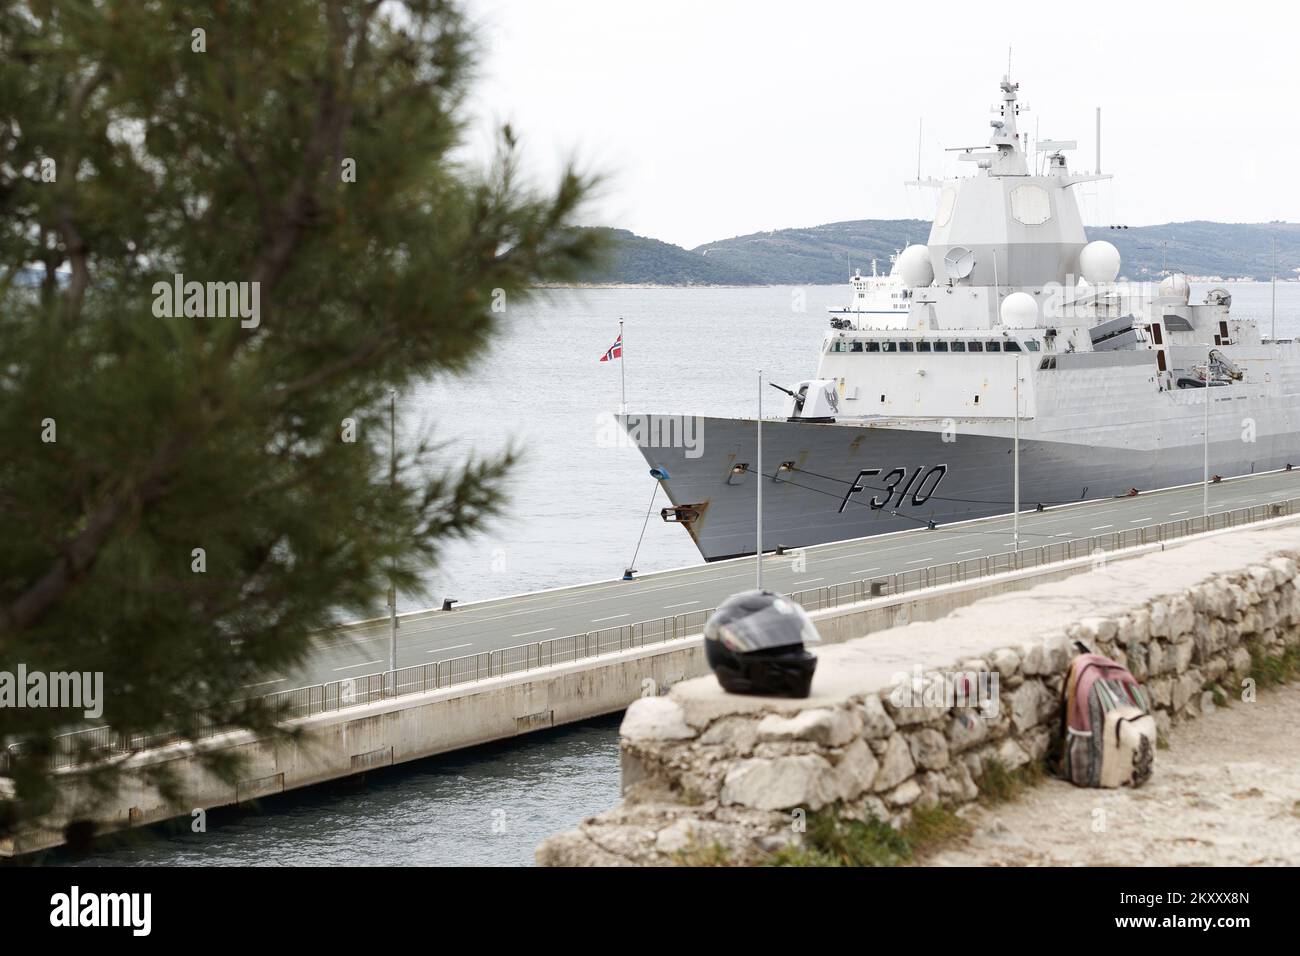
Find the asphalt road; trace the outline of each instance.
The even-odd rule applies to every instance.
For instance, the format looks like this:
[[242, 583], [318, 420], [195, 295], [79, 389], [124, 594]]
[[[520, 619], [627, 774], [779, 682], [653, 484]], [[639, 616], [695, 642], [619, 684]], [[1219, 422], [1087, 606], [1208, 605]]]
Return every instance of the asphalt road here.
[[[399, 617], [399, 668], [714, 607], [731, 594], [754, 586], [754, 557], [647, 574], [631, 582], [614, 580], [491, 600], [453, 609], [416, 612]], [[920, 529], [806, 548], [797, 567], [791, 556], [767, 555], [764, 560], [764, 586], [784, 593], [978, 557], [1011, 550], [1013, 518], [1007, 515], [929, 529]], [[1022, 547], [1095, 535], [1201, 515], [1202, 487], [1197, 485], [1122, 498], [1106, 499], [1023, 513], [1020, 518]], [[252, 693], [266, 693], [384, 671], [388, 660], [389, 623], [382, 620], [349, 626], [324, 638], [304, 668], [248, 686]], [[1210, 486], [1210, 511], [1223, 511], [1300, 496], [1300, 470], [1232, 479]]]

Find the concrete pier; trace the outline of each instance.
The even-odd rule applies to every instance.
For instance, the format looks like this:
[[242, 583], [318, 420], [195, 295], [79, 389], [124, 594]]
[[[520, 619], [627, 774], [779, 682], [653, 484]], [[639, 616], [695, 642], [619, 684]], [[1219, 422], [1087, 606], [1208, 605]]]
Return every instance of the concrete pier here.
[[[93, 804], [76, 769], [60, 771], [63, 782], [62, 808], [37, 827], [25, 830], [0, 842], [0, 856], [13, 856], [59, 845], [69, 822], [87, 820], [100, 832], [154, 823], [206, 809], [231, 805], [396, 764], [620, 711], [638, 698], [663, 695], [680, 682], [706, 673], [701, 637], [697, 634], [651, 645], [451, 687], [343, 708], [291, 722], [301, 732], [298, 740], [262, 740], [244, 731], [145, 751], [121, 759], [125, 784], [111, 800]], [[933, 621], [976, 601], [1068, 577], [1096, 567], [1095, 555], [1067, 562], [860, 602], [812, 614], [824, 641], [833, 644], [912, 622]], [[183, 805], [169, 804], [143, 782], [146, 771], [166, 764], [187, 794]], [[244, 762], [238, 781], [223, 781], [204, 771], [199, 754], [216, 748]], [[1179, 545], [1175, 543], [1145, 545], [1106, 555], [1107, 562], [1124, 561]], [[1287, 517], [1252, 526], [1300, 525], [1300, 517]]]

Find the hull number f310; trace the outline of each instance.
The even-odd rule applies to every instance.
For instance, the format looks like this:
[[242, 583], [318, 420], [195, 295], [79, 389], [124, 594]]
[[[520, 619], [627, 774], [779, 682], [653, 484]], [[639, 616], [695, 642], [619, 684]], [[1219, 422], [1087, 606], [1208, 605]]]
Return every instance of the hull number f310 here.
[[841, 514], [855, 495], [868, 490], [868, 485], [864, 484], [864, 479], [883, 474], [884, 488], [875, 488], [881, 492], [870, 499], [870, 509], [880, 510], [891, 506], [895, 508], [903, 506], [905, 500], [910, 494], [910, 505], [923, 506], [936, 491], [947, 472], [947, 465], [936, 465], [926, 470], [926, 466], [919, 466], [914, 469], [895, 467], [886, 473], [880, 468], [861, 470], [851, 484], [838, 510]]

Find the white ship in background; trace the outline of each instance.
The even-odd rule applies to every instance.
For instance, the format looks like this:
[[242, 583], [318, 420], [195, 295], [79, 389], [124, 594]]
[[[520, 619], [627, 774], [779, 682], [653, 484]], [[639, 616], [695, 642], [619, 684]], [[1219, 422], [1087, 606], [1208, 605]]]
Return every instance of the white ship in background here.
[[1210, 470], [1224, 476], [1281, 468], [1300, 457], [1300, 346], [1263, 339], [1253, 321], [1233, 318], [1229, 292], [1217, 288], [1193, 305], [1185, 276], [1169, 276], [1156, 288], [1119, 285], [1120, 253], [1107, 241], [1087, 241], [1072, 186], [1110, 177], [1070, 172], [1063, 151], [1074, 144], [1046, 143], [1043, 172], [1031, 172], [1017, 124], [1017, 85], [1005, 79], [989, 146], [960, 152], [976, 174], [931, 184], [941, 189], [928, 243], [903, 249], [888, 276], [854, 277], [851, 307], [832, 311], [815, 377], [787, 389], [785, 420], [763, 422], [763, 475], [757, 474], [755, 420], [702, 417], [696, 446], [679, 447], [674, 416], [627, 414], [622, 420], [673, 503], [661, 515], [684, 526], [708, 561], [754, 552], [756, 481], [763, 481], [765, 548], [796, 547], [1008, 512], [1012, 509], [1012, 438], [1019, 418], [1021, 501], [1028, 508], [1200, 481], [1208, 401]]
[[906, 326], [911, 296], [898, 265], [898, 254], [890, 256], [891, 272], [883, 276], [878, 274], [877, 260], [872, 259], [872, 276], [862, 276], [859, 269], [850, 280], [851, 294], [849, 305], [843, 308], [827, 310], [831, 317], [830, 324], [833, 329], [884, 328], [902, 328]]

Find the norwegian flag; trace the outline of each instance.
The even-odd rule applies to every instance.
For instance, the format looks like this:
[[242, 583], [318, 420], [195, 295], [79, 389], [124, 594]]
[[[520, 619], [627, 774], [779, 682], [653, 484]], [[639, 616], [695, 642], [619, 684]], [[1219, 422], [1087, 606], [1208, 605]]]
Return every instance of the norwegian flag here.
[[600, 360], [602, 362], [606, 362], [615, 359], [621, 359], [623, 346], [622, 341], [622, 335], [621, 332], [615, 343], [611, 346]]

